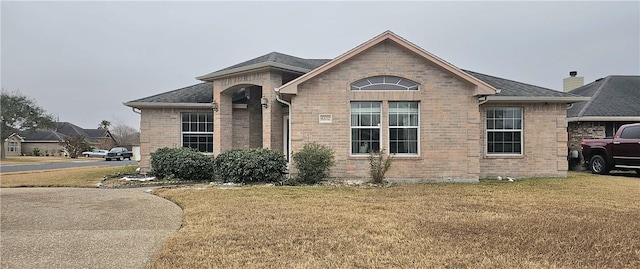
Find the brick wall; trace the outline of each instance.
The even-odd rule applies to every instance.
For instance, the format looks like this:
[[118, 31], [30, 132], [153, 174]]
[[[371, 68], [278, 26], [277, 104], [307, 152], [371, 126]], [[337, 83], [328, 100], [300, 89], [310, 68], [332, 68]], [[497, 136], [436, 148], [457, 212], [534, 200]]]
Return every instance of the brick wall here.
[[[282, 116], [283, 110], [281, 105], [277, 102], [274, 89], [282, 85], [283, 75], [281, 71], [271, 70], [237, 75], [218, 79], [213, 81], [214, 98], [218, 104], [219, 108], [218, 112], [214, 114], [214, 132], [219, 135], [214, 136], [214, 152], [216, 155], [225, 150], [231, 149], [241, 144], [234, 140], [233, 130], [227, 127], [233, 125], [236, 120], [236, 116], [231, 112], [233, 94], [239, 89], [244, 87], [249, 88], [250, 94], [250, 100], [248, 105], [249, 121], [249, 145], [252, 147], [260, 147], [271, 148], [281, 152], [283, 148], [282, 129]], [[268, 101], [267, 107], [263, 108], [260, 104], [260, 99], [264, 96]], [[256, 113], [262, 113], [261, 117]]]
[[45, 156], [45, 151], [49, 151], [49, 156], [61, 156], [62, 154], [60, 153], [64, 148], [56, 142], [43, 142], [39, 143], [29, 142], [23, 142], [21, 145], [21, 152], [28, 156], [33, 156], [33, 150], [37, 147], [40, 151], [40, 156]]
[[249, 137], [250, 131], [249, 110], [245, 108], [233, 108], [233, 115], [234, 119], [233, 124], [233, 148], [249, 148], [249, 142], [250, 138]]
[[[181, 112], [208, 112], [211, 110], [203, 109], [173, 108], [141, 108], [140, 137], [140, 152], [141, 158], [140, 163], [140, 167], [143, 172], [150, 172], [150, 154], [160, 148], [167, 147], [173, 148], [182, 146], [181, 135]], [[214, 132], [214, 137], [217, 135]]]
[[[397, 156], [386, 178], [395, 179], [426, 181], [477, 181], [480, 175], [478, 145], [480, 130], [480, 117], [477, 98], [470, 96], [473, 92], [471, 84], [451, 74], [434, 64], [388, 41], [379, 44], [299, 86], [298, 95], [292, 98], [292, 150], [297, 152], [305, 143], [314, 142], [330, 146], [335, 150], [336, 163], [332, 170], [331, 177], [342, 178], [368, 178], [368, 156], [351, 156], [350, 151], [350, 101], [383, 101], [382, 113], [381, 140], [383, 147], [388, 148], [388, 101], [420, 101], [420, 131], [419, 156]], [[369, 76], [386, 75], [398, 76], [418, 82], [421, 86], [421, 91], [373, 92], [351, 92], [349, 84]], [[319, 114], [329, 114], [333, 116], [332, 123], [319, 123]]]
[[522, 156], [506, 157], [499, 157], [489, 156], [484, 153], [485, 145], [485, 132], [481, 132], [480, 146], [482, 159], [480, 161], [480, 178], [491, 178], [499, 176], [524, 177], [566, 177], [567, 167], [567, 137], [566, 104], [546, 104], [542, 103], [528, 104], [486, 104], [481, 107], [481, 112], [484, 119], [486, 107], [522, 107], [524, 112], [523, 117], [523, 137], [524, 143]]

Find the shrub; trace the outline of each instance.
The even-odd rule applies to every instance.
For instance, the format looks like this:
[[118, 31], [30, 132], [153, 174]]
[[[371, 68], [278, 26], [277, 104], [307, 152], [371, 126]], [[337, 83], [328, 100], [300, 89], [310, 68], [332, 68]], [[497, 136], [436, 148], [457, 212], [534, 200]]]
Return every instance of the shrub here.
[[370, 169], [371, 183], [378, 184], [382, 184], [384, 180], [384, 176], [387, 171], [390, 167], [392, 162], [392, 155], [385, 155], [384, 149], [382, 149], [378, 152], [370, 151], [369, 158]]
[[268, 182], [276, 182], [280, 180], [284, 174], [286, 169], [286, 160], [284, 155], [272, 149], [260, 148], [251, 148], [249, 149], [234, 149], [223, 152], [217, 156], [214, 162], [217, 174], [224, 182], [245, 183]]
[[293, 154], [293, 158], [295, 166], [298, 171], [297, 179], [302, 183], [311, 184], [316, 184], [321, 180], [329, 176], [330, 172], [330, 167], [334, 165], [334, 153], [332, 149], [326, 146], [314, 143], [309, 143], [304, 145], [301, 150]]
[[195, 180], [199, 181], [210, 180], [214, 178], [214, 172], [213, 159], [210, 157], [202, 154], [191, 148], [165, 148], [157, 149], [157, 151], [151, 154], [151, 158], [152, 174], [161, 179], [166, 178], [174, 178], [184, 180]]
[[39, 148], [35, 147], [36, 148], [33, 148], [32, 152], [33, 156], [40, 156], [41, 152]]

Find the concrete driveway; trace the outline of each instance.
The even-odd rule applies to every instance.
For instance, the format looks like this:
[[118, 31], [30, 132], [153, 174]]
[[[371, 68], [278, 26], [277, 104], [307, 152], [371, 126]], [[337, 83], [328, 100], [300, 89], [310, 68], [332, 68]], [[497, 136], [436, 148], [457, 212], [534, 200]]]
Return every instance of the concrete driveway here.
[[1, 188], [0, 193], [1, 210], [0, 215], [0, 268], [144, 268], [170, 234], [180, 228], [182, 217], [182, 210], [172, 202], [144, 192], [144, 189], [124, 189], [48, 188]]

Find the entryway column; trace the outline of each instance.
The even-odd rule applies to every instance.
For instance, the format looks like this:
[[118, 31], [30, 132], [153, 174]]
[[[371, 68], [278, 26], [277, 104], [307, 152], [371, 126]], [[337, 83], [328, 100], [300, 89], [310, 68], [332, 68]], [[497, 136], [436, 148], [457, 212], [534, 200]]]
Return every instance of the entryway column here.
[[274, 89], [282, 85], [282, 75], [278, 72], [270, 72], [270, 76], [263, 86], [262, 93], [267, 102], [267, 107], [262, 109], [263, 115], [263, 148], [270, 148], [281, 152], [283, 148], [282, 115], [282, 109], [280, 104], [276, 99], [276, 95]]
[[232, 149], [233, 143], [233, 128], [232, 97], [233, 91], [224, 91], [218, 82], [215, 82], [213, 88], [213, 99], [218, 105], [218, 111], [214, 111], [214, 154], [217, 155], [226, 150]]

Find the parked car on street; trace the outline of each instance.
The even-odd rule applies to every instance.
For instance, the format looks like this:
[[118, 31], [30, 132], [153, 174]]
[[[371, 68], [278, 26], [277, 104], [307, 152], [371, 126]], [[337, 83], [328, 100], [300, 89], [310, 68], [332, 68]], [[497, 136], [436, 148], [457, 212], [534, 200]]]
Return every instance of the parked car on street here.
[[98, 149], [94, 149], [96, 150], [82, 152], [82, 155], [85, 157], [95, 157], [104, 158], [108, 152], [108, 150]]
[[127, 150], [127, 148], [121, 147], [117, 147], [113, 148], [107, 153], [105, 157], [106, 161], [111, 161], [112, 159], [121, 161], [125, 159], [131, 160], [133, 153]]
[[620, 126], [614, 137], [610, 138], [594, 139], [583, 140], [581, 143], [583, 155], [586, 163], [592, 172], [598, 174], [607, 174], [611, 169], [622, 170], [634, 170], [640, 175], [640, 123], [630, 124]]

